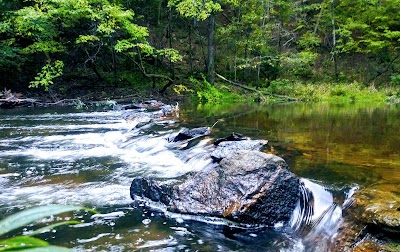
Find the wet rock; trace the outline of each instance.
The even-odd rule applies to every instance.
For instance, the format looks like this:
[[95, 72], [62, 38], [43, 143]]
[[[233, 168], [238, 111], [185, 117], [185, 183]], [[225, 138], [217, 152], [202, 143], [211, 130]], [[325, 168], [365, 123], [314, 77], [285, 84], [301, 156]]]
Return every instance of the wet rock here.
[[357, 191], [352, 197], [354, 202], [345, 212], [344, 218], [333, 243], [334, 247], [333, 251], [386, 251], [386, 249], [374, 249], [366, 250], [366, 248], [373, 247], [374, 243], [370, 240], [374, 238], [370, 234], [378, 235], [382, 234], [398, 237], [400, 230], [400, 211], [398, 211], [398, 207], [400, 207], [400, 197], [388, 188], [368, 188]]
[[131, 110], [140, 109], [144, 109], [145, 107], [143, 105], [139, 104], [128, 104], [130, 105], [126, 105], [122, 107], [124, 110], [129, 110], [133, 109]]
[[349, 210], [354, 217], [358, 221], [366, 224], [372, 228], [376, 228], [385, 232], [392, 233], [400, 233], [400, 196], [390, 191], [385, 191], [377, 189], [372, 188], [370, 189], [363, 189], [357, 192], [353, 197], [355, 198], [355, 202]]
[[241, 134], [233, 132], [232, 134], [224, 138], [217, 139], [214, 143], [214, 145], [218, 146], [221, 142], [228, 141], [236, 141], [249, 140], [249, 138], [244, 136]]
[[199, 128], [189, 129], [185, 129], [179, 133], [176, 137], [174, 137], [172, 141], [175, 142], [181, 141], [197, 137], [202, 136], [209, 135], [210, 133], [210, 128], [208, 127], [201, 127]]
[[214, 160], [219, 161], [224, 158], [230, 156], [231, 154], [240, 150], [260, 150], [263, 146], [267, 144], [269, 142], [266, 140], [242, 140], [240, 141], [224, 141], [219, 143], [216, 148], [211, 154], [211, 156]]
[[162, 102], [157, 100], [146, 100], [148, 101], [143, 101], [140, 105], [146, 108], [147, 109], [153, 110], [154, 109], [159, 109], [160, 107], [166, 105]]
[[218, 166], [206, 169], [198, 173], [180, 185], [172, 187], [161, 187], [155, 182], [144, 179], [138, 178], [133, 181], [130, 192], [133, 199], [137, 196], [144, 197], [165, 204], [169, 211], [192, 215], [200, 215], [225, 218], [242, 224], [261, 225], [273, 225], [279, 222], [288, 222], [299, 198], [299, 179], [292, 173], [288, 171], [286, 162], [277, 156], [256, 151], [239, 151], [223, 159]]
[[179, 117], [178, 113], [179, 111], [179, 105], [177, 102], [176, 105], [165, 105], [160, 107], [160, 111], [162, 112], [163, 116], [170, 116], [174, 115]]
[[145, 197], [155, 202], [160, 202], [164, 204], [169, 204], [171, 199], [172, 193], [172, 188], [170, 187], [159, 185], [155, 182], [151, 180], [144, 178], [135, 178], [131, 184], [130, 190], [131, 196], [134, 200], [137, 196], [141, 197]]

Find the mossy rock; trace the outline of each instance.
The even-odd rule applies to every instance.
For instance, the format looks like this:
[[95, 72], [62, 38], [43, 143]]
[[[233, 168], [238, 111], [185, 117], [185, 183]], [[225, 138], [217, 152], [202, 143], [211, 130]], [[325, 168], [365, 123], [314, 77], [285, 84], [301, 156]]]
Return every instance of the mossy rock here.
[[400, 233], [400, 195], [397, 194], [389, 190], [384, 190], [373, 188], [368, 189], [363, 189], [357, 192], [354, 196], [355, 200], [356, 200], [352, 208], [355, 212], [354, 211], [353, 217], [359, 221], [386, 232], [393, 233]]

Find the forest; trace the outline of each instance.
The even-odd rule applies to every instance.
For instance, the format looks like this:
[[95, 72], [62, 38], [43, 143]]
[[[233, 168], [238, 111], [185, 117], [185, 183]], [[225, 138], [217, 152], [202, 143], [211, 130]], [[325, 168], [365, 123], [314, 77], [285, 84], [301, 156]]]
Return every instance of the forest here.
[[209, 251], [400, 251], [400, 0], [0, 0], [0, 251]]
[[46, 94], [56, 100], [62, 97], [74, 97], [83, 95], [87, 90], [96, 90], [107, 96], [112, 96], [117, 90], [144, 95], [159, 94], [167, 96], [185, 93], [193, 95], [203, 101], [211, 101], [227, 98], [234, 93], [248, 92], [252, 99], [265, 100], [265, 96], [320, 98], [326, 93], [338, 97], [353, 91], [353, 98], [363, 90], [366, 97], [378, 90], [386, 97], [399, 97], [400, 73], [400, 0], [303, 0], [299, 1], [277, 0], [171, 0], [167, 1], [159, 0], [2, 0], [0, 16], [0, 88], [26, 94]]

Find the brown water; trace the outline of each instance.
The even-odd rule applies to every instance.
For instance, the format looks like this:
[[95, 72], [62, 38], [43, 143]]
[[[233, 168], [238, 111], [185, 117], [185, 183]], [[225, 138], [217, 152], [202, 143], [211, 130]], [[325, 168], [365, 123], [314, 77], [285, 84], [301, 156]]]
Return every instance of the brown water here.
[[[4, 217], [23, 208], [53, 203], [62, 204], [78, 204], [96, 208], [102, 215], [91, 216], [77, 214], [76, 218], [85, 222], [75, 227], [62, 227], [53, 232], [39, 236], [54, 244], [87, 251], [250, 251], [258, 250], [279, 251], [306, 251], [323, 249], [336, 230], [341, 214], [340, 208], [334, 208], [315, 229], [314, 235], [295, 233], [296, 220], [303, 217], [295, 212], [292, 224], [263, 229], [237, 230], [229, 226], [188, 219], [184, 216], [176, 216], [155, 211], [133, 204], [129, 196], [129, 185], [135, 176], [144, 176], [165, 181], [179, 181], [185, 174], [202, 169], [211, 162], [208, 156], [213, 139], [237, 132], [255, 139], [267, 139], [270, 143], [265, 151], [274, 153], [285, 158], [291, 168], [315, 194], [316, 200], [314, 219], [318, 217], [335, 202], [343, 202], [356, 187], [376, 186], [399, 192], [400, 177], [400, 107], [392, 105], [352, 104], [345, 105], [323, 104], [281, 104], [277, 105], [181, 106], [180, 117], [176, 118], [153, 120], [151, 112], [99, 111], [21, 109], [0, 111], [0, 216]], [[209, 137], [199, 139], [186, 146], [173, 145], [166, 140], [177, 134], [182, 127], [212, 126], [218, 120]], [[25, 231], [29, 233], [34, 227], [27, 227]], [[70, 214], [58, 218], [70, 218]]]

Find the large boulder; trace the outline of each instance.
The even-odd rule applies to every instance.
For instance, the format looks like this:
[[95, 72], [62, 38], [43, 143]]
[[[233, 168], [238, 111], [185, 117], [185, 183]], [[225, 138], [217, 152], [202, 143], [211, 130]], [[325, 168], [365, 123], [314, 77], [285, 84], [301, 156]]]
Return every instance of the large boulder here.
[[255, 151], [242, 150], [233, 153], [227, 157], [222, 159], [218, 166], [206, 169], [196, 174], [191, 178], [179, 185], [173, 187], [161, 186], [150, 180], [142, 178], [136, 178], [132, 183], [130, 194], [133, 199], [141, 199], [146, 198], [156, 202], [160, 202], [166, 205], [169, 211], [192, 215], [200, 215], [223, 218], [244, 224], [259, 225], [273, 225], [279, 222], [287, 222], [290, 218], [300, 194], [300, 186], [299, 179], [292, 173], [287, 170], [287, 164], [283, 159], [271, 154]]
[[219, 143], [211, 154], [211, 156], [215, 161], [219, 161], [224, 158], [230, 156], [231, 154], [236, 152], [240, 150], [260, 150], [263, 146], [267, 144], [269, 142], [266, 140], [236, 140], [234, 141], [224, 141]]

